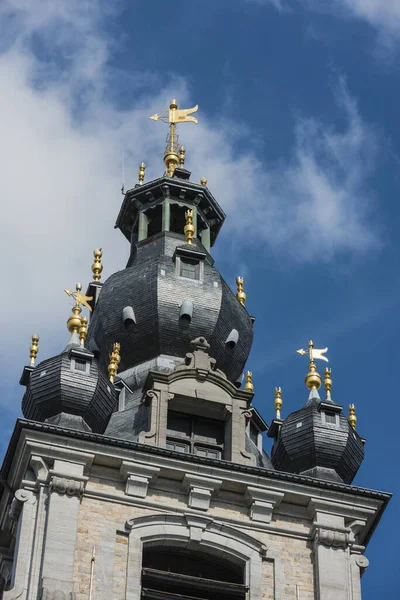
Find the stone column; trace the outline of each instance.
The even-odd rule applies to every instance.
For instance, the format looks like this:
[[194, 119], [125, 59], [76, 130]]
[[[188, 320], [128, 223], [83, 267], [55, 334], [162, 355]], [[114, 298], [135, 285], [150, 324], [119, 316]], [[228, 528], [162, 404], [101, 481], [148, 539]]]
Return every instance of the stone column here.
[[54, 469], [50, 471], [50, 479], [48, 507], [42, 575], [43, 600], [52, 600], [56, 597], [65, 600], [74, 598], [73, 581], [73, 571], [79, 512], [81, 499], [87, 478], [83, 476], [84, 464], [76, 464], [60, 460], [54, 460]]

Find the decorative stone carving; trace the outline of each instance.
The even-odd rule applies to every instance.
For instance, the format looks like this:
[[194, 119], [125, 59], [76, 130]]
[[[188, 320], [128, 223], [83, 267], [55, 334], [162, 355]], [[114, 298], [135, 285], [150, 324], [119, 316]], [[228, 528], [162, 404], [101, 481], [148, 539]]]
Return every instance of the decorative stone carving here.
[[367, 568], [368, 568], [369, 564], [370, 564], [368, 558], [362, 555], [357, 555], [359, 556], [354, 556], [353, 561], [354, 559], [355, 564], [363, 571]]
[[327, 547], [341, 548], [345, 548], [349, 545], [350, 537], [348, 531], [342, 531], [315, 526], [315, 538], [316, 542], [323, 545]]
[[284, 493], [266, 489], [249, 486], [247, 486], [245, 494], [245, 500], [250, 507], [250, 519], [270, 524], [274, 508], [279, 505], [284, 495]]
[[24, 503], [30, 500], [35, 503], [36, 501], [31, 492], [23, 489], [20, 489], [15, 492], [15, 496], [11, 503], [9, 511], [9, 515], [12, 520], [17, 521], [21, 513]]
[[217, 492], [222, 484], [222, 480], [211, 478], [207, 478], [192, 474], [186, 474], [182, 483], [183, 487], [188, 494], [188, 506], [191, 508], [207, 511], [210, 507], [210, 503], [212, 495]]
[[193, 346], [193, 351], [186, 354], [184, 365], [180, 365], [174, 370], [176, 371], [188, 369], [195, 369], [197, 373], [197, 378], [201, 381], [206, 380], [208, 373], [212, 371], [217, 373], [225, 379], [227, 378], [225, 374], [215, 367], [216, 363], [216, 359], [209, 356], [210, 345], [204, 337], [199, 337], [191, 341], [191, 345]]
[[142, 432], [140, 435], [140, 441], [145, 442], [148, 440], [153, 440], [154, 442], [157, 432], [157, 415], [159, 411], [159, 404], [160, 402], [159, 393], [154, 390], [147, 390], [147, 391], [143, 399], [143, 404], [150, 404], [150, 430], [146, 432]]
[[126, 481], [125, 491], [126, 495], [142, 498], [146, 498], [148, 490], [149, 484], [156, 481], [160, 468], [140, 464], [131, 462], [123, 461], [120, 468], [120, 478], [122, 481]]
[[33, 455], [30, 460], [30, 464], [36, 476], [38, 482], [46, 483], [49, 473], [49, 468], [45, 461], [39, 456]]
[[50, 485], [51, 491], [62, 495], [82, 497], [84, 490], [85, 486], [85, 482], [73, 479], [69, 479], [57, 476], [53, 476], [51, 480]]

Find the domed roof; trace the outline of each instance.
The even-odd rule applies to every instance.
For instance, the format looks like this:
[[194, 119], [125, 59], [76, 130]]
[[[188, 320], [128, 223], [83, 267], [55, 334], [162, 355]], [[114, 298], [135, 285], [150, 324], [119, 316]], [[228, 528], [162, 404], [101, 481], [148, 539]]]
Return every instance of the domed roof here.
[[22, 411], [25, 418], [43, 422], [52, 422], [65, 427], [91, 430], [96, 433], [103, 433], [107, 425], [116, 403], [116, 396], [114, 386], [110, 384], [106, 375], [99, 367], [98, 363], [93, 354], [75, 342], [69, 344], [61, 354], [43, 361], [34, 368], [30, 376], [26, 391], [22, 401]]
[[271, 459], [274, 466], [277, 470], [289, 472], [306, 474], [323, 479], [334, 480], [351, 484], [364, 458], [364, 445], [363, 441], [352, 427], [345, 416], [341, 413], [342, 407], [331, 401], [322, 402], [316, 390], [312, 390], [306, 406], [299, 410], [290, 414], [281, 425], [271, 452]]
[[[146, 248], [140, 249], [140, 255], [132, 266], [114, 274], [103, 284], [89, 329], [88, 348], [99, 349], [101, 363], [105, 365], [112, 342], [118, 341], [121, 345], [121, 361], [119, 373], [161, 355], [184, 359], [192, 339], [203, 336], [209, 341], [212, 355], [216, 358], [218, 368], [222, 370], [231, 381], [235, 381], [241, 374], [250, 351], [253, 338], [252, 321], [245, 307], [237, 301], [235, 295], [212, 264], [212, 258], [208, 258], [201, 245], [188, 248], [186, 244], [182, 244], [182, 236], [176, 238], [166, 235], [150, 242]], [[179, 266], [186, 258], [199, 269], [197, 276], [192, 278], [183, 276]]]

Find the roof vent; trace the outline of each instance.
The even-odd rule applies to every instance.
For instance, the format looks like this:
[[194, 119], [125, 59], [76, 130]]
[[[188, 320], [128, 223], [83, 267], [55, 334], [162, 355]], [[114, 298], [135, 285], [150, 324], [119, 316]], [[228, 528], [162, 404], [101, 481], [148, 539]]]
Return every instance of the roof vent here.
[[131, 306], [127, 306], [123, 308], [122, 313], [122, 317], [124, 325], [126, 329], [133, 327], [136, 323], [135, 315], [132, 307]]
[[236, 329], [232, 329], [225, 342], [225, 345], [230, 349], [234, 349], [236, 346], [238, 342], [239, 338], [239, 334], [237, 330]]
[[190, 300], [184, 300], [181, 305], [180, 310], [180, 314], [179, 319], [190, 323], [192, 318], [193, 312], [193, 302]]

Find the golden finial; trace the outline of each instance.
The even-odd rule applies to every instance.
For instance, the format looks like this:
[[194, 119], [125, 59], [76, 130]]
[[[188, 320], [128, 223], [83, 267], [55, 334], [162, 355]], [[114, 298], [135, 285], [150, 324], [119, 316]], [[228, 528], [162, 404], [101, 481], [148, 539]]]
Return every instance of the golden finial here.
[[94, 261], [91, 268], [92, 270], [93, 276], [93, 280], [98, 282], [101, 278], [101, 274], [103, 269], [103, 266], [101, 262], [101, 258], [103, 253], [101, 248], [99, 249], [95, 249], [93, 252], [94, 257]]
[[302, 355], [306, 355], [310, 356], [309, 371], [306, 376], [305, 381], [306, 386], [311, 390], [317, 390], [320, 388], [322, 380], [320, 375], [316, 370], [315, 359], [323, 360], [328, 362], [328, 358], [323, 355], [328, 351], [327, 347], [323, 349], [318, 349], [314, 348], [314, 343], [311, 339], [308, 344], [308, 350], [300, 349], [296, 352]]
[[246, 294], [243, 289], [244, 282], [244, 278], [239, 276], [236, 278], [237, 290], [236, 298], [244, 307], [246, 299]]
[[30, 347], [30, 366], [34, 368], [36, 358], [38, 353], [38, 344], [40, 337], [36, 334], [35, 333], [32, 337], [32, 343]]
[[68, 319], [67, 323], [67, 327], [71, 334], [78, 333], [81, 326], [81, 319], [80, 315], [82, 311], [79, 300], [80, 296], [80, 292], [82, 288], [82, 286], [79, 282], [76, 286], [76, 292], [72, 292], [69, 290], [65, 290], [65, 292], [76, 300], [76, 303], [72, 309], [72, 314]]
[[186, 237], [187, 244], [192, 244], [195, 229], [193, 223], [193, 210], [189, 209], [185, 212], [186, 224], [184, 228], [184, 232]]
[[138, 176], [139, 184], [142, 185], [144, 181], [145, 175], [145, 170], [146, 166], [144, 162], [143, 162], [140, 164]]
[[246, 381], [244, 386], [244, 390], [249, 392], [253, 392], [254, 390], [254, 386], [252, 382], [252, 373], [251, 371], [247, 371], [246, 374]]
[[324, 385], [326, 392], [326, 398], [327, 400], [331, 400], [331, 389], [332, 385], [331, 372], [332, 370], [327, 367], [325, 369], [324, 376], [325, 374], [324, 381]]
[[88, 320], [86, 316], [82, 316], [81, 319], [81, 325], [79, 329], [79, 334], [81, 346], [83, 347], [87, 336], [88, 328]]
[[350, 404], [349, 407], [349, 415], [348, 420], [350, 424], [355, 431], [356, 428], [357, 418], [355, 414], [355, 406], [354, 404]]
[[207, 179], [203, 177], [202, 179], [201, 177], [200, 183], [204, 188], [207, 184]]
[[110, 362], [108, 368], [109, 378], [112, 384], [114, 381], [115, 375], [116, 375], [121, 358], [120, 355], [120, 344], [118, 343], [114, 343], [113, 347], [113, 351], [110, 355]]
[[175, 99], [170, 102], [169, 110], [160, 115], [156, 114], [149, 118], [156, 121], [159, 120], [170, 124], [169, 135], [167, 137], [167, 144], [164, 156], [164, 160], [166, 167], [166, 173], [168, 177], [172, 177], [175, 170], [179, 163], [178, 148], [178, 137], [176, 133], [176, 123], [192, 122], [197, 123], [197, 118], [190, 116], [198, 110], [198, 105], [189, 109], [182, 109], [178, 110], [178, 105]]
[[275, 401], [274, 401], [276, 412], [276, 419], [281, 419], [281, 410], [283, 402], [282, 399], [282, 391], [280, 387], [275, 387]]
[[180, 167], [184, 167], [185, 161], [185, 155], [186, 151], [184, 147], [182, 146], [180, 147], [179, 158], [179, 165]]

